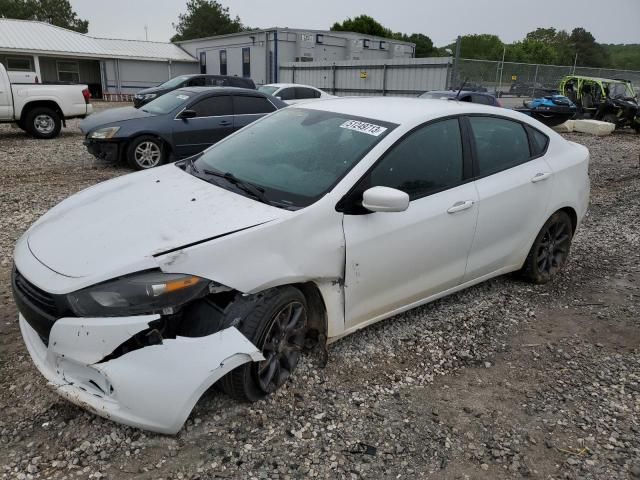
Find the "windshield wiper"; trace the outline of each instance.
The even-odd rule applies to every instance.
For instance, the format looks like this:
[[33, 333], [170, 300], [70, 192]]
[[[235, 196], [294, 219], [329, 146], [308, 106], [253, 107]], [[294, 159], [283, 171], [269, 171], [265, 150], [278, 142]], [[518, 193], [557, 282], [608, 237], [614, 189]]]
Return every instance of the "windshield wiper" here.
[[214, 170], [204, 169], [203, 172], [207, 175], [213, 176], [224, 179], [236, 186], [238, 188], [249, 194], [261, 202], [270, 205], [273, 203], [264, 195], [264, 189], [252, 183], [239, 179], [229, 172], [224, 173], [219, 171]]

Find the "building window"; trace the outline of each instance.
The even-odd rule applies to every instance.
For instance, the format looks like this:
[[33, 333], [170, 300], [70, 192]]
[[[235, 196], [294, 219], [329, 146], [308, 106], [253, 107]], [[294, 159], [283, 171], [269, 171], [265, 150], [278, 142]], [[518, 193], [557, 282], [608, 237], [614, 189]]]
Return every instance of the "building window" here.
[[220, 66], [220, 74], [223, 75], [227, 75], [227, 54], [226, 50], [220, 50], [219, 54]]
[[206, 52], [200, 52], [199, 54], [200, 72], [201, 74], [205, 74], [207, 73], [206, 68]]
[[364, 48], [368, 49], [370, 45], [370, 40], [366, 39], [364, 39], [363, 42], [363, 48]]
[[325, 43], [324, 42], [324, 35], [322, 34], [316, 34], [316, 43], [321, 44]]
[[7, 57], [6, 62], [7, 70], [12, 71], [32, 71], [32, 65], [30, 57]]
[[62, 82], [75, 83], [80, 83], [79, 66], [78, 62], [68, 61], [58, 61], [57, 64], [58, 81]]
[[248, 47], [244, 47], [246, 48], [242, 48], [242, 73], [243, 77], [249, 77], [251, 76], [250, 67], [250, 48]]

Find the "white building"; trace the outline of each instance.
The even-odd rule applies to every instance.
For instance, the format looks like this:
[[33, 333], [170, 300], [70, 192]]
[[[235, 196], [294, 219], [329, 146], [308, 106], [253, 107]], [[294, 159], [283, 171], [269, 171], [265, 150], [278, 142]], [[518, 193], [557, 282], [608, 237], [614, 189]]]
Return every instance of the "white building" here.
[[234, 75], [253, 78], [256, 84], [273, 83], [279, 81], [279, 66], [284, 63], [293, 62], [360, 60], [410, 58], [414, 56], [415, 44], [356, 33], [280, 28], [271, 28], [191, 40], [176, 43], [200, 62], [200, 73]]
[[0, 18], [0, 62], [10, 71], [35, 71], [41, 82], [64, 82], [88, 84], [94, 98], [103, 98], [103, 93], [118, 94], [131, 94], [143, 88], [154, 86], [178, 75], [199, 72], [197, 60], [177, 45], [170, 43], [96, 38], [42, 22], [18, 20]]

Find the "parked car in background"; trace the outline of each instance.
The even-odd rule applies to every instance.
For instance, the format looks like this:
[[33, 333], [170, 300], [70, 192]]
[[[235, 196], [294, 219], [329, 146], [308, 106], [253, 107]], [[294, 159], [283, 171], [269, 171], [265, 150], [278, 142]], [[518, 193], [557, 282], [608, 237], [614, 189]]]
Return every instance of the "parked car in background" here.
[[281, 83], [262, 85], [257, 89], [260, 91], [278, 98], [290, 105], [320, 99], [335, 98], [335, 96], [327, 93], [315, 87], [306, 85]]
[[90, 102], [90, 94], [87, 85], [45, 85], [31, 82], [15, 84], [11, 82], [4, 65], [0, 64], [0, 123], [14, 123], [35, 138], [44, 139], [50, 139], [58, 136], [62, 127], [64, 120], [72, 118], [83, 118], [93, 113], [93, 108]]
[[177, 433], [200, 397], [215, 381], [235, 399], [257, 401], [274, 392], [292, 376], [305, 349], [326, 344], [374, 323], [491, 278], [514, 271], [533, 283], [547, 283], [564, 267], [575, 232], [587, 210], [589, 197], [588, 150], [521, 113], [476, 104], [386, 97], [330, 100], [287, 107], [254, 123], [189, 160], [132, 175], [124, 175], [77, 193], [45, 214], [17, 241], [12, 284], [22, 335], [35, 364], [60, 395], [98, 415], [133, 426], [164, 433]]
[[502, 106], [498, 99], [493, 95], [489, 93], [464, 90], [460, 92], [452, 90], [447, 90], [443, 91], [429, 91], [419, 95], [419, 98], [431, 99], [456, 100], [463, 102], [468, 102], [500, 107]]
[[287, 106], [278, 99], [254, 90], [220, 87], [191, 87], [173, 91], [162, 96], [138, 109], [131, 107], [116, 108], [96, 114], [80, 123], [80, 128], [86, 136], [85, 144], [90, 152], [98, 158], [110, 161], [125, 159], [132, 168], [140, 170], [159, 166], [171, 159], [175, 160], [196, 154], [222, 139], [266, 114]]
[[186, 87], [223, 86], [251, 89], [257, 89], [252, 79], [240, 77], [220, 75], [192, 74], [190, 75], [184, 75], [173, 78], [160, 85], [138, 91], [134, 98], [134, 106], [138, 108], [147, 103], [169, 92], [177, 89]]
[[618, 128], [630, 126], [640, 133], [640, 124], [638, 99], [630, 81], [617, 79], [611, 79], [574, 75], [564, 77], [561, 81], [559, 88], [562, 94], [566, 96], [577, 105], [579, 116], [612, 123]]

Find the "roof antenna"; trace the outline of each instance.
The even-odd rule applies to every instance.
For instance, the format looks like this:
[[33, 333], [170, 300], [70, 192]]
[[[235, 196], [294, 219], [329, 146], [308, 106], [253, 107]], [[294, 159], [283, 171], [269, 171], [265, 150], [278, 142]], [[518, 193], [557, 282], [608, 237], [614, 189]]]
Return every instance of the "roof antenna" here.
[[455, 100], [458, 100], [460, 94], [466, 84], [468, 80], [468, 76], [463, 82], [455, 97]]

